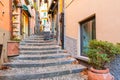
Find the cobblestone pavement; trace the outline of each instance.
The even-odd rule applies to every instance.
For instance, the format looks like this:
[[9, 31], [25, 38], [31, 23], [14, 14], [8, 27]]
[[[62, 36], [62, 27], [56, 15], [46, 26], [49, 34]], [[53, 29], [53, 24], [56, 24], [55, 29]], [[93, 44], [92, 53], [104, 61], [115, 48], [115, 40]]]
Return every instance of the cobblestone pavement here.
[[6, 66], [9, 66], [10, 68], [6, 70], [0, 70], [0, 80], [87, 80], [87, 78], [80, 75], [80, 72], [87, 67], [84, 66], [79, 64], [71, 64], [77, 59], [72, 58], [69, 53], [65, 53], [65, 50], [61, 50], [60, 47], [61, 46], [58, 46], [55, 40], [44, 41], [42, 35], [38, 36], [39, 35], [33, 35], [20, 42], [20, 47], [19, 45], [20, 51], [20, 55], [15, 57], [10, 57], [10, 60], [11, 62], [3, 64]]

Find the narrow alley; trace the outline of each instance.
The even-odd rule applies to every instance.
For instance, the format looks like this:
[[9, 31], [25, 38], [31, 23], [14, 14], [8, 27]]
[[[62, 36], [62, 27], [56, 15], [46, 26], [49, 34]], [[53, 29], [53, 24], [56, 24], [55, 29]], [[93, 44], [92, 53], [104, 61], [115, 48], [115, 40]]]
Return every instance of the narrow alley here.
[[0, 0], [0, 80], [120, 80], [120, 17], [120, 0], [62, 0]]
[[10, 67], [9, 69], [0, 71], [0, 80], [87, 80], [80, 75], [80, 71], [81, 71], [86, 68], [85, 66], [78, 64], [72, 64], [75, 60], [74, 58], [70, 57], [70, 54], [66, 53], [66, 51], [65, 50], [61, 50], [60, 46], [58, 46], [56, 41], [55, 40], [51, 40], [45, 41], [43, 40], [43, 36], [41, 35], [33, 35], [21, 41], [19, 46], [20, 50], [20, 56], [10, 57], [10, 62], [6, 63], [5, 64], [5, 65]]

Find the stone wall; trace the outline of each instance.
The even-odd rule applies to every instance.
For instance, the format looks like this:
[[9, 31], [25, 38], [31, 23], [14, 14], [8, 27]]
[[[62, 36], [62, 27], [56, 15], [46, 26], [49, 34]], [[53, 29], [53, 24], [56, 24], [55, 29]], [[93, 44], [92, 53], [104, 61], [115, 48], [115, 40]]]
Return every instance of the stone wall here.
[[66, 43], [66, 49], [68, 52], [69, 53], [74, 56], [77, 55], [77, 40], [66, 36], [65, 45]]
[[115, 79], [116, 80], [120, 80], [120, 55], [117, 55], [115, 59], [109, 64], [111, 74], [114, 75]]

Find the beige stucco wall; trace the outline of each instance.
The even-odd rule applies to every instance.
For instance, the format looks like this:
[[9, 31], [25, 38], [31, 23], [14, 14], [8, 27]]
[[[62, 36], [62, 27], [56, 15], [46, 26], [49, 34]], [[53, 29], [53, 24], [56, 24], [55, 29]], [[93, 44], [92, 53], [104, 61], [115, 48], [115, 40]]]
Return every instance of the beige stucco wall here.
[[[73, 52], [73, 56], [74, 54], [80, 57], [80, 58], [85, 60], [87, 59], [88, 61], [88, 58], [81, 56], [81, 52], [80, 52], [81, 47], [80, 43], [81, 45], [80, 32], [80, 26], [79, 22], [80, 22], [88, 18], [93, 15], [97, 16], [96, 17], [96, 39], [98, 40], [102, 40], [111, 42], [115, 43], [119, 42], [120, 44], [120, 17], [119, 19], [120, 15], [120, 4], [119, 6], [120, 0], [114, 0], [116, 1], [110, 0], [65, 0], [66, 3], [65, 8], [66, 25], [65, 34], [66, 36], [74, 40], [76, 40], [76, 44], [75, 45], [71, 42], [70, 42], [70, 46], [68, 45], [68, 49], [66, 46], [66, 50], [67, 48], [69, 52], [69, 47], [72, 47], [71, 48], [70, 50], [73, 50], [74, 53]], [[75, 48], [77, 48], [75, 53], [74, 47]], [[72, 41], [71, 40], [67, 41], [66, 42]]]
[[[119, 19], [120, 15], [120, 4], [119, 6], [120, 0], [114, 0], [116, 1], [110, 0], [70, 0], [66, 0], [67, 3], [65, 12], [66, 12], [66, 35], [72, 38], [78, 39], [79, 34], [80, 35], [78, 31], [79, 31], [79, 26], [80, 28], [79, 22], [94, 14], [96, 15], [96, 38], [100, 40], [104, 40], [116, 43], [116, 42], [120, 42], [120, 17]], [[73, 1], [72, 2], [69, 6], [70, 1]]]

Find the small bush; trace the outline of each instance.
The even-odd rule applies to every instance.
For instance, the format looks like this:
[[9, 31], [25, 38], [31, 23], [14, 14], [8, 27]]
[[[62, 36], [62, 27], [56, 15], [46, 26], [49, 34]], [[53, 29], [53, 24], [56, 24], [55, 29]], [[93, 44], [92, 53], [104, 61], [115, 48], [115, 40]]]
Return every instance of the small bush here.
[[87, 56], [89, 57], [90, 61], [89, 61], [92, 66], [97, 69], [104, 69], [105, 68], [105, 64], [111, 61], [115, 56], [115, 55], [120, 53], [120, 46], [114, 44], [106, 41], [102, 41], [92, 40], [91, 42], [90, 40], [89, 46], [89, 50], [87, 52]]

